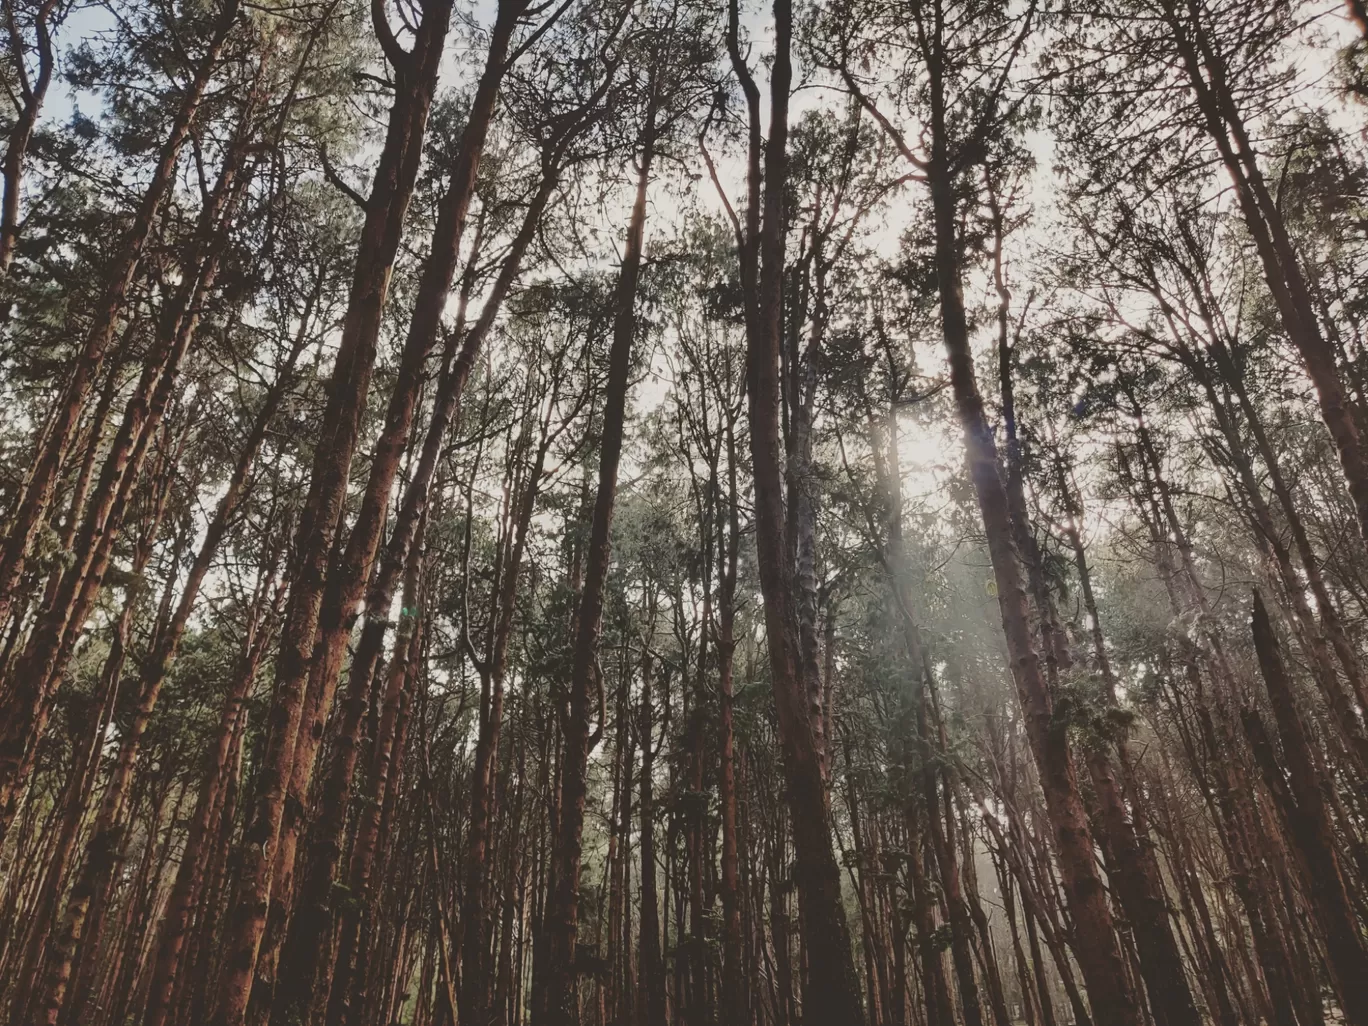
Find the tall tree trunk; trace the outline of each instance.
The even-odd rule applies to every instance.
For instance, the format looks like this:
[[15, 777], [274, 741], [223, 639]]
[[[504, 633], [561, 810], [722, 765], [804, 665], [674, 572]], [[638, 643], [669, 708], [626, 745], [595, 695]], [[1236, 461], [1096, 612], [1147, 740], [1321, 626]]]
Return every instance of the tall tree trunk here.
[[735, 596], [740, 545], [739, 498], [737, 475], [738, 456], [734, 420], [728, 411], [726, 431], [726, 464], [727, 490], [721, 497], [727, 511], [726, 543], [719, 546], [718, 650], [719, 700], [719, 759], [718, 784], [722, 842], [720, 890], [723, 907], [723, 955], [722, 1026], [750, 1026], [750, 990], [745, 984], [737, 823], [737, 792], [735, 767], [734, 676], [736, 601]]
[[242, 661], [225, 696], [213, 746], [205, 752], [205, 766], [179, 867], [166, 905], [142, 1022], [143, 1026], [165, 1026], [172, 1013], [173, 995], [184, 963], [185, 947], [192, 918], [203, 893], [208, 856], [216, 827], [215, 812], [220, 808], [234, 743], [240, 733], [244, 705], [254, 683], [285, 594], [284, 586], [277, 587], [272, 610], [252, 616], [243, 649]]
[[[500, 4], [484, 68], [460, 142], [447, 190], [440, 201], [432, 251], [425, 262], [400, 364], [359, 511], [340, 561], [330, 570], [323, 597], [310, 677], [309, 716], [304, 718], [296, 745], [291, 787], [297, 801], [305, 802], [322, 738], [322, 728], [329, 715], [356, 613], [373, 571], [391, 490], [410, 434], [424, 367], [433, 348], [455, 272], [479, 165], [507, 62], [509, 44], [524, 6], [520, 0], [507, 0]], [[337, 741], [337, 751], [301, 896], [301, 918], [286, 936], [291, 889], [279, 885], [293, 876], [296, 846], [302, 822], [295, 816], [286, 824], [275, 871], [281, 875], [272, 897], [274, 933], [290, 947], [283, 969], [281, 999], [271, 1001], [273, 1021], [284, 1022], [317, 1000], [325, 1001], [333, 947], [324, 940], [332, 923], [329, 909], [364, 715], [373, 674], [353, 668]]]
[[392, 270], [416, 176], [450, 16], [450, 3], [440, 0], [425, 9], [410, 52], [404, 52], [391, 35], [383, 8], [377, 3], [373, 23], [396, 76], [396, 91], [385, 142], [369, 196], [323, 422], [325, 429], [316, 444], [308, 495], [296, 530], [291, 591], [276, 664], [276, 693], [272, 706], [268, 744], [261, 756], [256, 806], [245, 839], [242, 871], [226, 941], [228, 950], [217, 988], [214, 1026], [242, 1026], [272, 892], [272, 877], [306, 696], [305, 691], [333, 543], [340, 521]]
[[1199, 5], [1192, 0], [1164, 0], [1161, 5], [1206, 128], [1234, 185], [1241, 213], [1255, 243], [1265, 278], [1287, 335], [1297, 349], [1315, 389], [1322, 416], [1332, 438], [1357, 514], [1360, 531], [1368, 538], [1368, 465], [1354, 411], [1336, 365], [1334, 349], [1324, 338], [1297, 255], [1279, 209], [1265, 183], [1243, 119], [1226, 80], [1224, 63], [1210, 46]]
[[[46, 727], [52, 698], [72, 649], [98, 593], [131, 496], [138, 483], [143, 462], [175, 390], [179, 369], [197, 333], [203, 301], [211, 290], [219, 268], [223, 237], [231, 221], [232, 211], [249, 178], [242, 167], [266, 62], [263, 58], [252, 95], [244, 105], [234, 138], [212, 193], [201, 212], [186, 260], [187, 278], [163, 313], [156, 338], [110, 449], [73, 549], [77, 555], [38, 617], [16, 671], [17, 685], [8, 697], [6, 723], [0, 734], [0, 839], [8, 827], [27, 780], [29, 766]], [[19, 757], [6, 764], [6, 751]]]
[[[490, 610], [489, 646], [478, 664], [482, 688], [479, 726], [472, 779], [462, 915], [464, 934], [461, 945], [463, 969], [460, 1003], [462, 1022], [471, 1026], [487, 1026], [494, 1011], [490, 1008], [492, 971], [490, 950], [493, 922], [488, 902], [491, 819], [494, 809], [495, 778], [503, 716], [504, 680], [507, 670], [509, 641], [512, 635], [523, 557], [549, 448], [549, 424], [544, 423], [530, 467], [523, 469], [521, 489], [515, 488], [512, 500], [516, 505], [501, 546], [494, 598]], [[517, 476], [510, 467], [509, 476]]]
[[952, 388], [964, 433], [970, 473], [987, 537], [1011, 667], [1042, 787], [1077, 938], [1077, 955], [1094, 1013], [1100, 1021], [1118, 1026], [1141, 1026], [1136, 998], [1127, 985], [1122, 954], [1095, 859], [1095, 849], [1064, 727], [1054, 720], [1053, 702], [1034, 642], [1029, 605], [1000, 458], [977, 384], [960, 281], [959, 217], [947, 141], [946, 104], [940, 75], [932, 70], [932, 156], [928, 167], [935, 229], [936, 272], [944, 344], [950, 364]]
[[614, 510], [636, 320], [635, 304], [642, 259], [649, 182], [655, 147], [656, 77], [652, 76], [634, 200], [622, 261], [613, 297], [613, 329], [599, 453], [599, 473], [583, 586], [578, 607], [571, 680], [562, 720], [565, 743], [560, 784], [559, 816], [553, 853], [554, 879], [547, 912], [548, 947], [544, 975], [547, 1026], [574, 1026], [578, 1018], [576, 951], [578, 908], [587, 763], [592, 746], [589, 724], [594, 687], [604, 687], [597, 665], [597, 650], [610, 552], [610, 531]]
[[[96, 781], [104, 746], [115, 711], [126, 653], [126, 645], [136, 594], [129, 594], [116, 624], [110, 649], [101, 672], [97, 705], [93, 712], [90, 735], [80, 759], [74, 764], [61, 802], [62, 810], [55, 847], [45, 865], [44, 876], [37, 900], [28, 913], [28, 932], [24, 943], [19, 978], [39, 981], [51, 928], [58, 916], [59, 902], [66, 889], [69, 868]], [[15, 1001], [10, 1021], [24, 1023], [28, 1020], [29, 1004], [39, 998], [40, 989], [36, 987], [26, 993], [21, 991]]]
[[748, 399], [758, 561], [773, 693], [778, 719], [788, 804], [791, 808], [796, 860], [795, 871], [807, 959], [823, 970], [807, 977], [803, 1017], [812, 1026], [835, 1022], [858, 1024], [864, 1019], [849, 932], [841, 896], [840, 872], [833, 851], [833, 833], [819, 740], [813, 733], [799, 637], [796, 586], [785, 510], [782, 446], [779, 423], [782, 395], [779, 368], [783, 338], [783, 294], [786, 228], [785, 193], [793, 17], [791, 0], [774, 0], [775, 45], [770, 75], [769, 137], [761, 144], [760, 93], [740, 50], [738, 2], [732, 0], [729, 10], [728, 46], [732, 64], [747, 99], [749, 123], [746, 223], [740, 231], [740, 274], [745, 306], [748, 347]]
[[[103, 794], [83, 865], [73, 884], [41, 981], [33, 1008], [35, 1022], [56, 1026], [80, 949], [93, 957], [88, 941], [82, 944], [88, 914], [93, 912], [92, 923], [101, 923], [112, 875], [126, 843], [124, 813], [133, 785], [133, 775], [143, 731], [150, 716], [144, 696], [140, 694], [132, 723], [122, 735], [112, 774]], [[118, 622], [111, 654], [117, 658], [111, 673], [120, 674], [136, 601], [130, 594]], [[159, 512], [153, 516], [135, 552], [131, 567], [134, 578], [141, 577], [151, 557], [161, 517]], [[158, 507], [163, 510], [170, 487], [169, 466]], [[178, 550], [171, 561], [174, 566]]]
[[28, 68], [23, 45], [11, 11], [9, 27], [11, 56], [14, 64], [19, 87], [19, 109], [8, 134], [3, 159], [0, 163], [0, 176], [3, 180], [3, 193], [0, 197], [0, 275], [7, 275], [13, 261], [19, 235], [19, 207], [24, 161], [53, 73], [55, 64], [51, 35], [54, 18], [58, 13], [58, 0], [43, 0], [33, 17], [38, 63], [35, 75]]
[[[363, 926], [372, 921], [378, 886], [374, 869], [381, 860], [382, 834], [386, 810], [393, 808], [402, 763], [405, 719], [410, 697], [422, 678], [423, 641], [420, 594], [424, 555], [421, 524], [405, 587], [405, 612], [395, 640], [395, 653], [387, 669], [382, 711], [374, 748], [369, 799], [357, 827], [348, 876], [347, 892], [356, 897], [342, 913], [340, 936], [332, 946], [332, 956], [321, 965], [313, 1022], [325, 1011], [327, 1024], [338, 1026], [359, 1019], [369, 977]], [[331, 982], [331, 995], [325, 984]]]
[[[1132, 761], [1127, 740], [1123, 736], [1115, 742], [1116, 764], [1106, 748], [1095, 745], [1085, 756], [1098, 807], [1098, 825], [1113, 867], [1113, 887], [1135, 935], [1142, 973], [1156, 1026], [1199, 1026], [1200, 1021], [1169, 916], [1163, 880], [1151, 846], [1138, 832], [1115, 773], [1118, 765], [1133, 805], [1138, 809], [1143, 800], [1133, 779]], [[1082, 510], [1061, 463], [1056, 464], [1055, 477], [1066, 516], [1065, 533], [1073, 552], [1080, 592], [1089, 620], [1095, 666], [1102, 679], [1107, 706], [1117, 707], [1116, 682], [1106, 648], [1089, 566], [1079, 530]]]
[[642, 753], [639, 790], [640, 842], [641, 871], [640, 876], [639, 970], [640, 976], [638, 1022], [666, 1022], [666, 972], [661, 952], [656, 865], [654, 785], [654, 758], [659, 745], [654, 739], [655, 727], [651, 693], [654, 686], [653, 657], [648, 653], [642, 653], [642, 689], [638, 728]]

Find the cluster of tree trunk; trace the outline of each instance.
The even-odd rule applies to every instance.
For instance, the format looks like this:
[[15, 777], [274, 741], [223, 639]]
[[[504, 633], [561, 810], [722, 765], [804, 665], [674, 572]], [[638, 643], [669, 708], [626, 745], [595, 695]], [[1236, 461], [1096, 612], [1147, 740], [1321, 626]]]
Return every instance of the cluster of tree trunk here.
[[[63, 0], [7, 0], [4, 76], [10, 100], [0, 187], [0, 1019], [15, 1026], [392, 1026], [1368, 1026], [1368, 290], [1368, 145], [1350, 130], [1368, 20], [1266, 0], [1227, 9], [1190, 0], [1089, 0], [1076, 20], [979, 0], [771, 2], [759, 30], [738, 0], [504, 0], [470, 13], [445, 0], [309, 0], [288, 8], [109, 0], [109, 28]], [[48, 125], [43, 102], [63, 74], [79, 112]]]

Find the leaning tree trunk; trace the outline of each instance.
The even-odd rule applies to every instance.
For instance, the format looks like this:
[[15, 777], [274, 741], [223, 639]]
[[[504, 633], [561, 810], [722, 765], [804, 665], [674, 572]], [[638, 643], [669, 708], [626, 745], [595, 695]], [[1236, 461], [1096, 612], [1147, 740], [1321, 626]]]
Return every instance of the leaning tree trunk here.
[[[558, 179], [554, 166], [560, 152], [553, 155], [477, 321], [467, 332], [453, 361], [449, 353], [439, 380], [432, 415], [414, 474], [405, 489], [393, 531], [365, 595], [365, 622], [349, 673], [350, 681], [338, 734], [339, 744], [324, 792], [324, 814], [318, 828], [284, 954], [282, 999], [273, 1003], [273, 1018], [280, 1022], [306, 1001], [325, 1001], [334, 968], [335, 947], [328, 941], [334, 924], [332, 892], [342, 852], [346, 810], [371, 681], [376, 672], [396, 583], [411, 551], [427, 507], [430, 486], [447, 429], [461, 401], [465, 385], [519, 270]], [[405, 352], [422, 358], [407, 361], [409, 391], [396, 387], [360, 515], [325, 603], [316, 674], [324, 686], [313, 727], [299, 735], [296, 769], [302, 759], [311, 764], [321, 740], [321, 729], [352, 625], [341, 613], [356, 607], [372, 563], [389, 491], [393, 484], [403, 440], [407, 438], [422, 366], [436, 338], [438, 322], [432, 311], [442, 308], [455, 271], [456, 241], [449, 248], [436, 248], [426, 264], [417, 304], [425, 313], [415, 312]], [[501, 14], [472, 118], [479, 117], [487, 131], [520, 5], [516, 4]], [[455, 231], [451, 217], [466, 215], [485, 133], [469, 127], [446, 200], [448, 222], [439, 222], [439, 230]], [[297, 796], [308, 792], [298, 773], [294, 785]], [[454, 199], [465, 196], [463, 207]]]
[[[88, 393], [112, 341], [130, 288], [140, 267], [159, 212], [174, 185], [176, 165], [210, 81], [219, 65], [219, 57], [238, 15], [241, 0], [226, 0], [211, 40], [184, 93], [128, 233], [122, 241], [95, 308], [89, 330], [71, 368], [71, 374], [55, 404], [55, 414], [32, 462], [18, 508], [11, 513], [5, 543], [0, 553], [0, 623], [5, 622], [34, 539], [46, 517], [60, 471]], [[16, 782], [18, 753], [10, 752], [7, 735], [0, 743], [0, 803], [8, 802]]]
[[109, 451], [73, 549], [79, 558], [65, 573], [38, 618], [16, 670], [17, 684], [6, 703], [8, 715], [0, 735], [0, 753], [16, 752], [20, 756], [7, 777], [4, 755], [0, 754], [0, 839], [4, 834], [23, 791], [34, 752], [45, 731], [51, 701], [77, 635], [102, 584], [107, 563], [117, 539], [129, 496], [138, 482], [143, 461], [175, 389], [178, 373], [198, 330], [201, 304], [214, 285], [222, 252], [221, 241], [250, 174], [244, 174], [242, 162], [251, 136], [251, 118], [259, 100], [264, 61], [252, 94], [242, 110], [236, 132], [213, 191], [200, 214], [184, 265], [191, 272], [162, 315], [156, 340]]
[[1360, 531], [1368, 538], [1368, 462], [1353, 409], [1336, 365], [1334, 349], [1324, 338], [1305, 278], [1279, 208], [1263, 179], [1242, 115], [1233, 98], [1222, 61], [1211, 50], [1202, 21], [1203, 14], [1193, 0], [1186, 0], [1186, 21], [1178, 9], [1179, 0], [1162, 0], [1163, 10], [1204, 124], [1233, 183], [1242, 218], [1253, 239], [1266, 282], [1288, 336], [1297, 349], [1316, 392], [1322, 418], [1332, 438], [1357, 514]]
[[242, 662], [224, 699], [214, 745], [205, 752], [205, 766], [179, 867], [166, 905], [150, 981], [142, 1026], [165, 1026], [172, 1012], [172, 998], [182, 966], [190, 923], [202, 895], [206, 863], [216, 827], [215, 814], [219, 807], [235, 739], [239, 734], [243, 708], [270, 640], [270, 629], [286, 591], [278, 587], [272, 610], [264, 615], [258, 612], [251, 618], [243, 647]]
[[242, 1026], [272, 893], [272, 877], [306, 696], [305, 692], [330, 556], [341, 514], [370, 379], [386, 297], [408, 205], [415, 184], [424, 135], [449, 23], [450, 3], [429, 4], [416, 31], [412, 52], [404, 52], [392, 36], [378, 4], [373, 25], [394, 68], [396, 87], [386, 138], [368, 200], [320, 438], [316, 445], [308, 495], [296, 531], [291, 591], [276, 664], [276, 692], [270, 715], [269, 740], [260, 758], [256, 804], [245, 838], [238, 890], [225, 940], [227, 951], [217, 988], [215, 1026]]
[[944, 342], [950, 364], [952, 388], [964, 432], [970, 473], [984, 525], [1012, 671], [1040, 779], [1077, 939], [1076, 954], [1097, 1020], [1118, 1026], [1141, 1026], [1140, 1013], [1125, 974], [1123, 957], [1097, 864], [1094, 844], [1064, 727], [1055, 721], [1054, 705], [1034, 642], [1030, 611], [1000, 458], [977, 383], [961, 289], [957, 203], [946, 140], [945, 100], [933, 74], [930, 178], [936, 243], [936, 270]]
[[8, 135], [3, 159], [0, 163], [0, 176], [3, 180], [3, 193], [0, 197], [0, 276], [8, 273], [13, 261], [19, 235], [19, 205], [24, 163], [37, 121], [51, 81], [55, 64], [51, 35], [51, 24], [59, 0], [43, 0], [34, 15], [34, 26], [38, 63], [36, 75], [30, 76], [27, 68], [21, 40], [13, 36], [16, 28], [11, 20], [11, 50], [16, 66], [20, 97], [19, 109]]

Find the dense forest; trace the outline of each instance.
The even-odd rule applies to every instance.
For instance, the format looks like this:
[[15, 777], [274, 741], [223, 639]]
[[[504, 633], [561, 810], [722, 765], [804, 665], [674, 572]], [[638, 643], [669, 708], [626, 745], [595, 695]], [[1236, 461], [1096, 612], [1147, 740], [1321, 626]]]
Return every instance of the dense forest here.
[[754, 0], [0, 0], [0, 511], [0, 1025], [21, 1026], [1368, 1026], [1368, 10], [1357, 0]]

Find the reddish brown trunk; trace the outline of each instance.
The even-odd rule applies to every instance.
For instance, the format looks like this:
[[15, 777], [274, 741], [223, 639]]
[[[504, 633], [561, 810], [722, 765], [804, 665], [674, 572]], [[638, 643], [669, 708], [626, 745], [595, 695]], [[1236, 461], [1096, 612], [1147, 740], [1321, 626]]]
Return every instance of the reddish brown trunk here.
[[202, 894], [208, 852], [217, 826], [215, 813], [219, 808], [235, 739], [241, 731], [242, 709], [251, 689], [271, 636], [270, 623], [278, 616], [285, 589], [277, 587], [273, 610], [264, 617], [254, 615], [244, 646], [242, 663], [224, 700], [213, 747], [205, 752], [205, 767], [180, 864], [166, 906], [142, 1022], [144, 1026], [165, 1026], [171, 1014], [173, 994], [182, 968], [186, 941], [193, 914]]
[[220, 976], [214, 1021], [217, 1026], [242, 1026], [272, 893], [272, 876], [305, 704], [305, 692], [333, 542], [340, 519], [394, 261], [421, 154], [423, 138], [448, 27], [450, 5], [438, 3], [426, 8], [410, 54], [401, 50], [390, 34], [383, 9], [378, 4], [373, 22], [398, 80], [386, 138], [367, 205], [340, 342], [329, 386], [323, 433], [316, 444], [309, 491], [296, 532], [291, 592], [276, 667], [276, 693], [271, 714], [269, 740], [261, 758], [257, 802], [247, 834], [238, 892], [226, 939], [228, 950]]
[[656, 864], [654, 786], [654, 759], [658, 746], [652, 709], [654, 680], [652, 657], [647, 652], [642, 661], [642, 689], [638, 727], [642, 752], [639, 789], [640, 845], [641, 869], [640, 877], [639, 970], [640, 979], [638, 1020], [642, 1022], [666, 1022], [666, 973], [661, 951]]
[[1190, 0], [1185, 3], [1187, 19], [1182, 18], [1176, 0], [1165, 0], [1164, 10], [1207, 131], [1235, 185], [1235, 191], [1243, 219], [1254, 241], [1267, 283], [1288, 336], [1298, 350], [1315, 389], [1322, 416], [1334, 443], [1357, 513], [1360, 531], [1368, 538], [1368, 469], [1355, 416], [1336, 365], [1334, 349], [1324, 339], [1296, 251], [1290, 240], [1279, 208], [1268, 192], [1240, 112], [1231, 93], [1223, 62], [1210, 47], [1198, 5]]
[[473, 1026], [486, 1026], [492, 1013], [490, 1006], [492, 973], [490, 946], [493, 924], [487, 896], [490, 872], [488, 851], [490, 840], [496, 770], [503, 715], [504, 680], [525, 547], [551, 441], [545, 423], [531, 465], [522, 472], [522, 488], [511, 497], [516, 505], [501, 546], [490, 613], [489, 646], [477, 665], [482, 687], [480, 720], [471, 790], [463, 907], [464, 934], [461, 947], [463, 964], [460, 1010], [462, 1021]]
[[[1099, 825], [1113, 866], [1114, 888], [1134, 931], [1144, 980], [1156, 1026], [1199, 1026], [1199, 1018], [1187, 981], [1183, 960], [1170, 924], [1164, 888], [1157, 861], [1146, 839], [1141, 837], [1126, 805], [1111, 757], [1105, 749], [1097, 747], [1087, 753], [1087, 763], [1100, 814]], [[1108, 705], [1116, 706], [1115, 680], [1108, 657], [1085, 550], [1077, 527], [1082, 514], [1062, 467], [1056, 465], [1056, 479], [1068, 519], [1064, 528], [1073, 552], [1084, 606], [1089, 618], [1095, 664], [1103, 680]], [[1123, 774], [1129, 776], [1131, 764], [1127, 741], [1123, 738], [1116, 743], [1117, 760]], [[1132, 779], [1130, 789], [1134, 803], [1141, 802]]]
[[1052, 700], [1032, 634], [1031, 615], [998, 452], [978, 388], [960, 284], [957, 205], [946, 147], [945, 100], [933, 71], [932, 126], [933, 149], [929, 172], [936, 236], [936, 266], [943, 335], [951, 371], [951, 382], [965, 438], [970, 473], [984, 524], [1013, 675], [1044, 794], [1066, 892], [1077, 935], [1077, 955], [1095, 1015], [1100, 1021], [1119, 1026], [1141, 1026], [1137, 1002], [1126, 981], [1124, 962], [1096, 862], [1094, 842], [1081, 796], [1065, 729], [1054, 720]]
[[[37, 901], [30, 909], [28, 931], [19, 978], [38, 981], [49, 938], [50, 929], [57, 917], [60, 899], [65, 890], [72, 856], [75, 852], [80, 830], [97, 777], [103, 747], [115, 709], [125, 654], [125, 643], [131, 619], [133, 599], [130, 595], [115, 627], [114, 637], [101, 674], [98, 706], [93, 712], [90, 734], [83, 753], [71, 773], [62, 801], [62, 812], [56, 845], [46, 863], [45, 874]], [[33, 992], [16, 996], [11, 1018], [16, 1022], [27, 1022], [27, 1003], [38, 998], [36, 987]]]
[[[179, 368], [196, 334], [201, 303], [213, 286], [223, 246], [217, 245], [230, 220], [232, 207], [246, 182], [240, 172], [255, 94], [242, 114], [238, 133], [212, 194], [202, 211], [186, 264], [193, 273], [164, 314], [156, 345], [150, 354], [105, 461], [99, 481], [72, 550], [78, 554], [77, 563], [68, 569], [37, 621], [16, 671], [18, 681], [7, 702], [9, 714], [0, 735], [0, 839], [8, 826], [27, 779], [29, 765], [45, 730], [49, 707], [69, 655], [97, 595], [131, 495], [138, 482], [143, 462], [175, 388]], [[12, 752], [18, 757], [8, 764], [5, 755]], [[13, 766], [13, 773], [6, 777], [5, 766]]]
[[54, 58], [51, 35], [51, 24], [58, 0], [45, 0], [33, 15], [38, 63], [36, 76], [29, 74], [24, 47], [11, 13], [9, 26], [11, 54], [18, 80], [20, 105], [17, 116], [9, 132], [3, 160], [0, 164], [0, 175], [3, 179], [3, 195], [0, 199], [0, 275], [7, 274], [12, 263], [19, 235], [19, 204], [24, 161], [54, 70]]
[[[411, 697], [423, 678], [423, 640], [419, 593], [422, 564], [421, 524], [413, 586], [404, 593], [413, 596], [406, 619], [396, 634], [395, 654], [388, 668], [371, 774], [372, 791], [356, 833], [348, 879], [348, 891], [358, 898], [344, 910], [334, 957], [323, 966], [324, 972], [334, 972], [325, 1021], [332, 1026], [342, 1026], [361, 1017], [370, 976], [364, 925], [372, 922], [376, 896], [375, 868], [382, 862], [382, 838], [387, 820], [392, 820], [402, 760], [407, 711]], [[321, 981], [317, 999], [320, 1009], [327, 992]]]
[[[407, 561], [427, 505], [429, 487], [446, 429], [460, 403], [466, 381], [520, 266], [557, 179], [550, 171], [533, 199], [481, 315], [463, 341], [454, 364], [449, 359], [439, 383], [434, 412], [414, 476], [406, 487], [396, 526], [366, 596], [366, 622], [349, 675], [350, 684], [338, 735], [338, 751], [324, 793], [323, 810], [284, 964], [285, 987], [273, 1005], [273, 1018], [280, 1023], [310, 1003], [321, 1012], [332, 978], [336, 948], [327, 940], [333, 923], [331, 894], [341, 855], [346, 811], [370, 689], [383, 643], [385, 625], [400, 569]], [[332, 573], [324, 600], [311, 687], [319, 688], [297, 745], [292, 793], [307, 795], [313, 765], [354, 618], [346, 613], [357, 608], [374, 562], [388, 499], [410, 429], [423, 368], [435, 342], [440, 315], [453, 279], [464, 220], [474, 188], [475, 175], [507, 62], [508, 48], [523, 5], [514, 1], [501, 7], [485, 68], [437, 226], [439, 240], [426, 264], [383, 434], [377, 444], [363, 505], [341, 563]], [[300, 825], [292, 821], [283, 840], [278, 862], [288, 874]], [[288, 890], [278, 887], [279, 904], [289, 900]], [[273, 910], [282, 919], [289, 909]]]
[[[1273, 1026], [1296, 1026], [1299, 1018], [1295, 1009], [1291, 968], [1276, 918], [1271, 909], [1262, 868], [1254, 865], [1247, 840], [1248, 833], [1239, 798], [1241, 782], [1235, 774], [1232, 760], [1230, 764], [1218, 762], [1213, 767], [1215, 817], [1222, 833], [1232, 886], [1244, 909], [1254, 947], [1266, 983]], [[1207, 751], [1212, 754], [1222, 751], [1215, 733], [1214, 723], [1206, 706], [1200, 703], [1196, 711], [1199, 731]], [[1188, 677], [1195, 680], [1198, 672], [1196, 666], [1189, 664]]]
[[[88, 916], [94, 926], [102, 921], [109, 883], [125, 844], [124, 813], [133, 785], [133, 774], [143, 733], [151, 714], [146, 694], [140, 694], [132, 722], [122, 735], [112, 774], [104, 792], [83, 865], [73, 884], [34, 1003], [33, 1022], [56, 1026], [80, 950], [93, 957], [90, 943], [82, 944]], [[111, 654], [113, 676], [120, 675], [135, 603], [130, 595], [117, 624]], [[133, 556], [132, 573], [136, 577], [142, 574], [150, 560], [160, 519], [154, 515]], [[169, 477], [163, 488], [162, 506], [170, 489]]]

